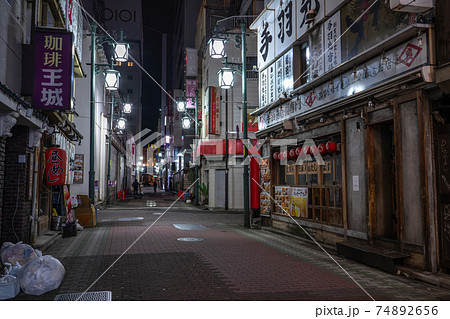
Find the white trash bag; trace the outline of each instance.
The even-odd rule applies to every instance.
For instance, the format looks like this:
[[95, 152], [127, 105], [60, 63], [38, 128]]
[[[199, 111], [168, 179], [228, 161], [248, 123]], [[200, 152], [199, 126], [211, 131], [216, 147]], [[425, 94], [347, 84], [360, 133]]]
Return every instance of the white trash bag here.
[[4, 266], [8, 263], [15, 265], [17, 261], [22, 267], [29, 261], [38, 257], [38, 255], [35, 251], [30, 245], [24, 244], [21, 242], [14, 244], [10, 242], [4, 242], [0, 251], [1, 260]]
[[65, 269], [59, 260], [49, 255], [35, 258], [20, 269], [17, 276], [21, 287], [24, 293], [31, 295], [41, 295], [47, 292], [58, 288], [63, 280], [65, 273]]
[[4, 300], [16, 297], [19, 294], [20, 290], [20, 286], [18, 281], [17, 278], [11, 275], [6, 275], [2, 277], [0, 277], [0, 300]]

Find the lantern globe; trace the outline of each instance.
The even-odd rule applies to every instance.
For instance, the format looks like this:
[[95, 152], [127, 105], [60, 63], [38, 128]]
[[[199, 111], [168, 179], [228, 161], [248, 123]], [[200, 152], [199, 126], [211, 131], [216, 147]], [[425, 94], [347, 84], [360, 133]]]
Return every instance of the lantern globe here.
[[126, 125], [126, 119], [124, 118], [119, 118], [117, 122], [117, 127], [121, 130], [125, 129]]
[[128, 102], [124, 104], [123, 108], [123, 112], [127, 114], [131, 113], [132, 109], [132, 104]]
[[120, 75], [119, 71], [117, 71], [113, 69], [109, 69], [104, 72], [105, 80], [105, 88], [108, 90], [115, 91], [113, 90], [118, 90], [119, 85], [119, 81]]
[[229, 89], [233, 87], [234, 83], [234, 71], [232, 68], [224, 67], [218, 71], [218, 75], [219, 87], [223, 89]]
[[213, 37], [208, 41], [210, 52], [210, 56], [217, 59], [220, 58], [224, 58], [225, 56], [225, 43], [226, 39], [218, 37]]
[[186, 101], [182, 100], [178, 100], [180, 101], [177, 101], [177, 111], [180, 112], [185, 112], [186, 108]]
[[122, 62], [126, 62], [128, 59], [128, 49], [129, 45], [126, 43], [116, 43], [114, 47], [114, 57], [115, 61]]
[[186, 117], [182, 118], [182, 128], [185, 129], [189, 129], [191, 124], [190, 118]]

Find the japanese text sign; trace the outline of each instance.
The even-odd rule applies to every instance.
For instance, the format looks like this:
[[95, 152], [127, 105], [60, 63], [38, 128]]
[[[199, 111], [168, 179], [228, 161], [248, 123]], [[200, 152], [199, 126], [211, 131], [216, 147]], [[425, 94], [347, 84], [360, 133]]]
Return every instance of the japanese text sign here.
[[55, 110], [70, 109], [71, 105], [73, 74], [73, 48], [72, 33], [61, 32], [36, 31], [35, 35], [34, 76], [33, 103], [33, 107], [39, 109]]
[[65, 150], [55, 147], [53, 147], [46, 150], [45, 155], [46, 164], [45, 167], [45, 172], [46, 184], [49, 186], [55, 186], [64, 185], [66, 176], [67, 168], [67, 154]]
[[188, 98], [186, 108], [195, 109], [195, 99], [197, 87], [197, 80], [186, 79], [186, 95]]

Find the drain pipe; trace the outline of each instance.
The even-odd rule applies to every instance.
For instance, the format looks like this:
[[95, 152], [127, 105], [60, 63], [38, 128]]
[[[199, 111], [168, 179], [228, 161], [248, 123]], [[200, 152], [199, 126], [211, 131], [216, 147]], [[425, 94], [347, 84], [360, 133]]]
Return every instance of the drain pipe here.
[[31, 216], [31, 226], [30, 239], [30, 243], [33, 244], [36, 242], [37, 238], [37, 222], [39, 222], [39, 218], [37, 215], [37, 211], [36, 207], [37, 203], [36, 199], [37, 195], [38, 169], [38, 160], [40, 157], [39, 155], [41, 147], [36, 147], [34, 153], [33, 151], [32, 156], [34, 156], [33, 165], [33, 170], [32, 193], [32, 201], [31, 205], [32, 209]]

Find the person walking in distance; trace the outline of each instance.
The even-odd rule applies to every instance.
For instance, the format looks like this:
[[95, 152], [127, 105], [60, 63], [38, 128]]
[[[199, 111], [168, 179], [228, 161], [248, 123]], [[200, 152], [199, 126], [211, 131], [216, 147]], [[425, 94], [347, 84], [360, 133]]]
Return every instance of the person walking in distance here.
[[156, 193], [157, 186], [157, 182], [156, 179], [153, 181], [154, 193]]
[[139, 184], [137, 180], [136, 178], [132, 185], [133, 187], [135, 197], [136, 196], [138, 195], [139, 189]]

